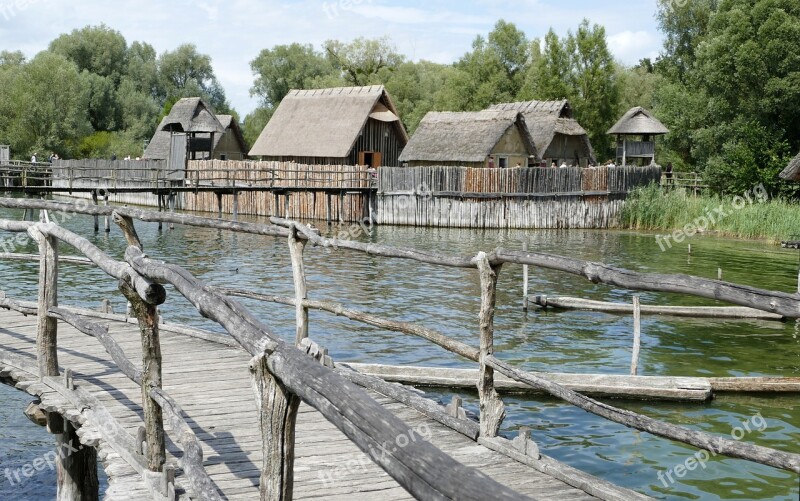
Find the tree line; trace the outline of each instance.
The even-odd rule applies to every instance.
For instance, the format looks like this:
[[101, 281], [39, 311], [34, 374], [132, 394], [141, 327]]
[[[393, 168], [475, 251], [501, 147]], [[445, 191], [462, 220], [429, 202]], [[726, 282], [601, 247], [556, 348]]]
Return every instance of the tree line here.
[[[659, 56], [628, 67], [615, 61], [608, 48], [605, 27], [584, 20], [562, 37], [551, 30], [541, 39], [531, 39], [513, 23], [500, 20], [486, 36], [477, 36], [469, 49], [453, 65], [411, 60], [398, 52], [390, 38], [327, 41], [319, 47], [296, 43], [264, 49], [250, 64], [255, 79], [250, 93], [258, 98], [259, 106], [244, 118], [244, 136], [251, 145], [290, 89], [382, 84], [390, 91], [406, 128], [412, 133], [428, 111], [477, 111], [496, 103], [529, 100], [569, 99], [601, 161], [614, 156], [614, 139], [605, 133], [626, 110], [636, 105], [650, 109], [671, 131], [659, 146], [658, 163], [673, 163], [676, 170], [698, 170], [717, 192], [740, 192], [762, 183], [773, 193], [796, 195], [796, 185], [778, 180], [777, 174], [800, 147], [800, 3], [795, 0], [658, 0], [656, 18], [666, 40]], [[0, 52], [0, 142], [12, 144], [16, 153], [51, 152], [77, 157], [141, 154], [143, 142], [151, 137], [160, 119], [180, 97], [200, 95], [219, 113], [235, 113], [215, 75], [210, 57], [199, 53], [192, 44], [159, 55], [147, 42], [127, 43], [120, 33], [101, 25], [59, 36], [47, 49], [29, 61], [19, 52]]]

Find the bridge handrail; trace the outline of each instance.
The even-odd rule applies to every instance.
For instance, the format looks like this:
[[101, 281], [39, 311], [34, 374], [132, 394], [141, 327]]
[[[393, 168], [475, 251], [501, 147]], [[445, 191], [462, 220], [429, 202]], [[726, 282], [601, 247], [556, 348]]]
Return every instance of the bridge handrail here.
[[[171, 283], [206, 316], [220, 323], [239, 344], [254, 357], [251, 366], [259, 393], [262, 430], [267, 441], [272, 405], [283, 391], [289, 390], [288, 405], [296, 407], [299, 397], [320, 412], [365, 452], [371, 453], [372, 459], [413, 495], [420, 498], [476, 499], [524, 499], [519, 494], [472, 469], [460, 464], [427, 442], [413, 440], [405, 447], [379, 455], [373, 453], [375, 445], [389, 443], [402, 434], [412, 436], [410, 428], [392, 413], [373, 400], [364, 390], [294, 347], [288, 345], [234, 301], [214, 293], [185, 270], [148, 259], [137, 247], [130, 246], [126, 253], [126, 262], [116, 262], [83, 238], [52, 223], [32, 223], [21, 225], [0, 219], [0, 228], [12, 231], [27, 231], [39, 237], [43, 262], [48, 262], [49, 274], [58, 269], [53, 264], [57, 258], [56, 241], [60, 240], [76, 248], [112, 277], [133, 284], [137, 275], [146, 281], [155, 280]], [[262, 499], [291, 499], [291, 480], [283, 477], [277, 479], [266, 473], [274, 473], [275, 461], [283, 464], [292, 460], [282, 438], [279, 443], [271, 442], [265, 451], [265, 465], [262, 474]], [[49, 305], [40, 321], [59, 317], [71, 324], [70, 317]], [[161, 296], [141, 290], [138, 295], [152, 306], [163, 302]], [[53, 293], [50, 286], [56, 280], [40, 281], [40, 298]], [[96, 333], [97, 326], [74, 322], [80, 330]], [[144, 319], [138, 315], [144, 338]], [[148, 427], [147, 438], [150, 444], [152, 431]], [[147, 386], [146, 374], [140, 384]], [[153, 290], [161, 286], [152, 282]], [[157, 328], [157, 320], [149, 329]], [[211, 495], [202, 499], [217, 499]], [[136, 299], [126, 294], [131, 301]]]

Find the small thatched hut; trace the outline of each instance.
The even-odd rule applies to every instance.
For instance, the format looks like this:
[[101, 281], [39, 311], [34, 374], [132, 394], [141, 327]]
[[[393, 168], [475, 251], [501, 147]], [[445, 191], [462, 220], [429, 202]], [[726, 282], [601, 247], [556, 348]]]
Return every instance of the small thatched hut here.
[[572, 109], [568, 101], [564, 100], [554, 101], [534, 101], [495, 104], [489, 108], [493, 110], [502, 110], [517, 111], [523, 115], [536, 147], [543, 161], [548, 165], [553, 162], [580, 165], [585, 167], [589, 164], [597, 162], [587, 133], [574, 118]]
[[537, 165], [539, 161], [537, 150], [523, 117], [519, 112], [511, 111], [486, 110], [478, 112], [429, 112], [423, 119], [400, 157], [400, 161], [409, 167], [428, 166], [505, 167]]
[[[186, 158], [200, 160], [214, 158], [214, 149], [220, 142], [227, 130], [201, 98], [183, 98], [176, 102], [169, 113], [160, 123], [144, 154], [144, 159], [154, 159], [169, 160], [170, 167], [183, 168]], [[245, 150], [243, 138], [239, 150], [241, 159], [241, 152]]]
[[370, 86], [311, 90], [293, 90], [283, 99], [269, 122], [250, 151], [250, 156], [260, 156], [265, 160], [295, 162], [314, 165], [364, 165], [374, 167], [399, 165], [398, 157], [408, 141], [408, 136], [390, 96], [382, 86]]
[[789, 181], [800, 181], [800, 153], [794, 157], [785, 169], [781, 172], [779, 176], [783, 179]]
[[641, 163], [645, 165], [655, 163], [655, 137], [666, 134], [670, 131], [647, 110], [641, 107], [634, 107], [627, 112], [607, 133], [611, 135], [617, 135], [617, 162], [624, 167], [630, 159], [639, 159]]

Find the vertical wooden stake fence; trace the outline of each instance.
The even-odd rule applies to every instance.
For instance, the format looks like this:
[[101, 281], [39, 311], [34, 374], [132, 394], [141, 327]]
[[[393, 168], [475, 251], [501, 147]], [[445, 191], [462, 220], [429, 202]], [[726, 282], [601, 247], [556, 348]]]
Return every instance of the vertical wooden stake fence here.
[[301, 303], [308, 298], [304, 268], [303, 255], [306, 242], [297, 238], [298, 233], [295, 226], [291, 224], [288, 240], [292, 265], [296, 304], [296, 344], [299, 346], [302, 340], [308, 338], [309, 334], [308, 329], [308, 308]]
[[480, 252], [473, 261], [478, 267], [481, 285], [481, 306], [479, 318], [480, 324], [480, 372], [477, 386], [480, 399], [480, 435], [487, 438], [496, 436], [505, 415], [504, 405], [494, 386], [494, 370], [486, 364], [486, 358], [493, 355], [493, 334], [497, 280], [502, 265], [491, 266], [487, 256], [484, 252]]
[[269, 372], [267, 354], [252, 358], [250, 365], [253, 389], [256, 394], [262, 440], [263, 463], [260, 478], [260, 501], [290, 501], [293, 496], [293, 478], [295, 447], [295, 428], [300, 399], [289, 391], [286, 387]]
[[640, 301], [640, 297], [637, 295], [633, 295], [633, 309], [634, 331], [634, 337], [631, 367], [630, 373], [632, 376], [636, 376], [638, 371], [638, 364], [640, 352], [641, 338], [641, 324]]

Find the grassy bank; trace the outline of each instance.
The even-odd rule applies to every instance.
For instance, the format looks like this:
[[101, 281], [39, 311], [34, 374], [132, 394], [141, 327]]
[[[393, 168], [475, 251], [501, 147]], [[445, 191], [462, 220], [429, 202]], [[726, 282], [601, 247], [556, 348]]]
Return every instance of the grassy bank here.
[[642, 230], [658, 230], [670, 233], [675, 230], [694, 231], [690, 224], [703, 229], [707, 232], [732, 237], [754, 239], [764, 239], [774, 242], [778, 242], [800, 234], [800, 204], [788, 202], [781, 199], [769, 199], [762, 193], [757, 190], [737, 197], [702, 196], [694, 197], [680, 189], [663, 192], [658, 186], [652, 186], [638, 190], [631, 195], [623, 210], [620, 221], [623, 228]]

